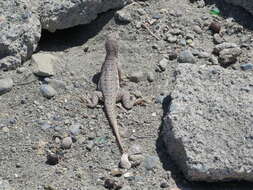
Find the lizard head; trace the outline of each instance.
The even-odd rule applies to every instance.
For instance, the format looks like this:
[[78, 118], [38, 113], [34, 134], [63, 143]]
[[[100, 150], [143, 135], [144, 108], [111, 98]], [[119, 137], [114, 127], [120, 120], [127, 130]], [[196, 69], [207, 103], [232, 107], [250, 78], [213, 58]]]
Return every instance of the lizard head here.
[[105, 45], [106, 50], [107, 54], [108, 55], [118, 57], [118, 48], [119, 50], [118, 43], [119, 37], [118, 33], [114, 32], [114, 33], [109, 34], [107, 37]]

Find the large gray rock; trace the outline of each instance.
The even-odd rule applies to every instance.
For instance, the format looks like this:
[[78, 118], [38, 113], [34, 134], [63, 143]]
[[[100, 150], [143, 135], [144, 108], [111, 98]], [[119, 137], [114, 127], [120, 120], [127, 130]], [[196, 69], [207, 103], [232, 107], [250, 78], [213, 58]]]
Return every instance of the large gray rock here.
[[110, 9], [122, 7], [127, 4], [128, 0], [108, 0], [104, 1], [98, 0], [6, 0], [0, 2], [0, 69], [4, 69], [6, 70], [13, 69], [20, 65], [24, 61], [30, 58], [36, 47], [41, 35], [41, 28], [54, 32], [58, 29], [63, 29], [82, 24], [87, 24], [96, 18], [99, 13], [104, 12]]
[[253, 181], [253, 83], [253, 72], [247, 72], [228, 70], [218, 66], [198, 66], [190, 64], [180, 64], [177, 71], [175, 88], [171, 95], [171, 102], [168, 115], [164, 118], [163, 134], [163, 138], [170, 156], [174, 159], [189, 180], [198, 181], [215, 181], [238, 180], [244, 180]]
[[30, 0], [8, 0], [4, 1], [0, 1], [0, 62], [0, 68], [5, 69], [10, 69], [15, 68], [32, 55], [35, 50], [41, 34], [41, 29], [39, 20], [38, 16], [33, 13], [32, 10]]
[[71, 27], [82, 24], [86, 24], [90, 22], [96, 18], [99, 13], [104, 12], [110, 9], [122, 7], [127, 3], [127, 0], [107, 0], [105, 1], [97, 0], [45, 0], [40, 0], [39, 3], [40, 4], [39, 9], [40, 19], [41, 17], [42, 28], [53, 32], [58, 29], [63, 29]]
[[240, 6], [244, 8], [252, 14], [253, 14], [253, 1], [251, 0], [224, 0], [228, 3], [229, 3], [233, 4], [237, 6]]

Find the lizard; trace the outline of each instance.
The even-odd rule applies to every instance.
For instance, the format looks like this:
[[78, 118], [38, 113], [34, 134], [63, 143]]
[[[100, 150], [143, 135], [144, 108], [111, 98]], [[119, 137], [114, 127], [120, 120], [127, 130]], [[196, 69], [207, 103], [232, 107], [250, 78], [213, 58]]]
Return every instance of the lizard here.
[[124, 90], [120, 88], [121, 72], [118, 63], [118, 48], [119, 50], [118, 39], [119, 37], [117, 33], [110, 33], [107, 37], [105, 44], [106, 56], [101, 68], [100, 77], [98, 82], [97, 89], [93, 94], [91, 99], [89, 101], [88, 107], [93, 108], [98, 104], [99, 100], [102, 100], [104, 103], [105, 112], [107, 116], [109, 123], [112, 128], [121, 152], [123, 155], [126, 151], [123, 146], [119, 131], [118, 125], [116, 117], [116, 103], [121, 101], [123, 105], [126, 109], [130, 109], [134, 106], [134, 101], [132, 95], [131, 97], [129, 92]]

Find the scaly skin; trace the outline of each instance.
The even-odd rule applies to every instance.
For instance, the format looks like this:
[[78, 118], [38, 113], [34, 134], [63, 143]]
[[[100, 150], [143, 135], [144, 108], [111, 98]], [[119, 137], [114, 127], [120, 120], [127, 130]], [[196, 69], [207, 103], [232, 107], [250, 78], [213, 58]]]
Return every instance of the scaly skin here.
[[106, 52], [106, 57], [101, 69], [101, 74], [98, 85], [97, 91], [94, 92], [92, 99], [88, 107], [95, 107], [101, 99], [104, 103], [105, 111], [109, 122], [114, 131], [119, 147], [122, 153], [126, 153], [125, 152], [119, 132], [118, 126], [116, 118], [117, 115], [116, 110], [116, 102], [121, 101], [126, 109], [131, 109], [134, 102], [130, 100], [130, 96], [129, 92], [126, 92], [121, 89], [119, 84], [120, 76], [120, 71], [118, 65], [118, 50], [117, 35], [114, 33], [108, 36], [105, 44]]

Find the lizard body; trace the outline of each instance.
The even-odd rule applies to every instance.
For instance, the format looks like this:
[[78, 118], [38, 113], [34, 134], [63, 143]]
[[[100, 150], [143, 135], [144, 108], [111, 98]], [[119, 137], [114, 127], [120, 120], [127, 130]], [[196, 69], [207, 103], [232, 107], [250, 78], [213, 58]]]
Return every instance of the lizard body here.
[[97, 88], [92, 97], [89, 107], [95, 107], [101, 99], [104, 103], [105, 110], [109, 123], [113, 130], [120, 149], [122, 153], [125, 153], [125, 149], [124, 149], [120, 135], [116, 117], [117, 116], [116, 109], [116, 102], [122, 101], [123, 105], [126, 109], [131, 109], [134, 102], [131, 100], [129, 92], [124, 91], [120, 87], [121, 72], [118, 65], [118, 48], [117, 35], [114, 33], [107, 37], [105, 45], [106, 51], [106, 57], [101, 69], [101, 73]]

